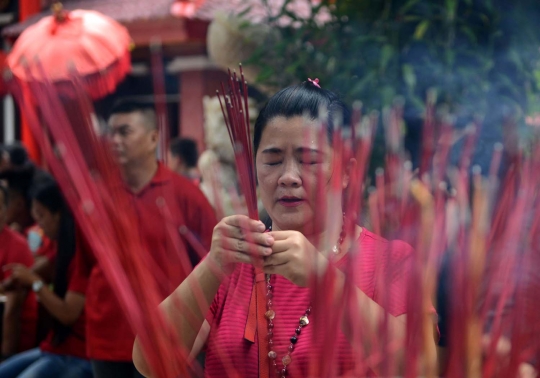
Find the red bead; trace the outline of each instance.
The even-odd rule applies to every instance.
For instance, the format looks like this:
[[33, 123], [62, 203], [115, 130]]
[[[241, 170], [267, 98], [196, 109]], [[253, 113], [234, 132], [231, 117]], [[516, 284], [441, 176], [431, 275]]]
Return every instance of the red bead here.
[[295, 329], [295, 331], [296, 335], [300, 335], [302, 327], [299, 327]]
[[287, 374], [287, 369], [285, 368], [281, 370], [281, 374], [282, 376], [286, 376]]
[[288, 348], [289, 351], [292, 352], [293, 352], [294, 348], [294, 345], [292, 344], [290, 344]]
[[273, 297], [273, 293], [269, 291], [266, 295], [266, 296], [268, 299], [272, 299]]
[[268, 308], [270, 308], [274, 305], [273, 304], [272, 300], [268, 300], [267, 304]]
[[272, 285], [268, 284], [267, 286], [267, 290], [270, 291], [273, 289]]
[[273, 332], [271, 331], [269, 331], [267, 335], [267, 339], [270, 340], [273, 338]]
[[269, 339], [271, 340], [268, 340], [268, 344], [270, 348], [271, 347], [273, 346], [273, 340]]
[[271, 322], [268, 322], [268, 329], [273, 329], [274, 327], [274, 326], [273, 322], [269, 321]]
[[311, 307], [310, 307], [306, 310], [305, 314], [308, 315], [311, 313]]

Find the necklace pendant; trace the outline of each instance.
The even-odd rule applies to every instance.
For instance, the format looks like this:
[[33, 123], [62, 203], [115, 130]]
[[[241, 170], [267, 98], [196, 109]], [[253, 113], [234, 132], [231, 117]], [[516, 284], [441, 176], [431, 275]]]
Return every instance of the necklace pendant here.
[[306, 326], [310, 323], [309, 322], [308, 316], [304, 315], [305, 316], [300, 317], [299, 324], [302, 326]]
[[275, 311], [271, 310], [269, 310], [265, 313], [265, 317], [269, 320], [273, 320], [275, 317]]

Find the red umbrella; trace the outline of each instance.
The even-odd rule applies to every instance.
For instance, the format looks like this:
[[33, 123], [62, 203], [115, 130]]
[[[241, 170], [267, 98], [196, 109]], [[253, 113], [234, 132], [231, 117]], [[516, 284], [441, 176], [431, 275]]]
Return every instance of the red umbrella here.
[[112, 19], [96, 11], [81, 10], [64, 11], [58, 3], [54, 8], [54, 15], [46, 17], [28, 28], [20, 35], [7, 59], [7, 65], [19, 80], [26, 81], [47, 79], [55, 83], [61, 92], [74, 95], [70, 79], [76, 74], [83, 79], [87, 92], [95, 99], [103, 97], [112, 92], [130, 70], [130, 50], [131, 40], [127, 29]]

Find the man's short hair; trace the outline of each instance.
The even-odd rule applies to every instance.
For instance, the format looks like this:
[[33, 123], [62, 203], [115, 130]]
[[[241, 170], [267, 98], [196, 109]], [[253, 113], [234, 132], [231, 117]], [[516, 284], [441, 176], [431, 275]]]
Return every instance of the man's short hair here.
[[172, 155], [181, 158], [186, 165], [190, 168], [197, 167], [198, 155], [197, 144], [193, 139], [185, 138], [181, 138], [179, 139], [175, 139], [170, 142], [169, 149]]
[[154, 105], [152, 103], [140, 101], [129, 100], [125, 100], [117, 102], [112, 109], [109, 113], [109, 120], [113, 115], [120, 114], [126, 114], [136, 112], [140, 112], [143, 117], [145, 126], [150, 130], [157, 130], [157, 117], [155, 111]]

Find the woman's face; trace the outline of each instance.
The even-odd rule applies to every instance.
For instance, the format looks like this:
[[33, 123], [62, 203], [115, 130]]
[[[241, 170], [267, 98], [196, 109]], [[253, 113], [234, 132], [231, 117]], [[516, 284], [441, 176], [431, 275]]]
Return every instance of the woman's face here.
[[326, 198], [317, 198], [318, 193], [328, 193], [333, 172], [334, 153], [326, 136], [322, 138], [318, 138], [315, 124], [299, 116], [288, 119], [280, 116], [270, 120], [266, 126], [262, 134], [256, 157], [257, 174], [261, 198], [264, 206], [272, 220], [274, 226], [282, 230], [296, 230], [305, 233], [314, 233], [321, 232], [324, 225], [324, 217], [316, 217], [317, 211], [326, 210]]
[[32, 215], [34, 219], [43, 231], [46, 236], [51, 239], [56, 240], [58, 236], [58, 233], [61, 213], [59, 212], [56, 213], [51, 211], [46, 207], [42, 205], [39, 201], [33, 200], [32, 203]]

